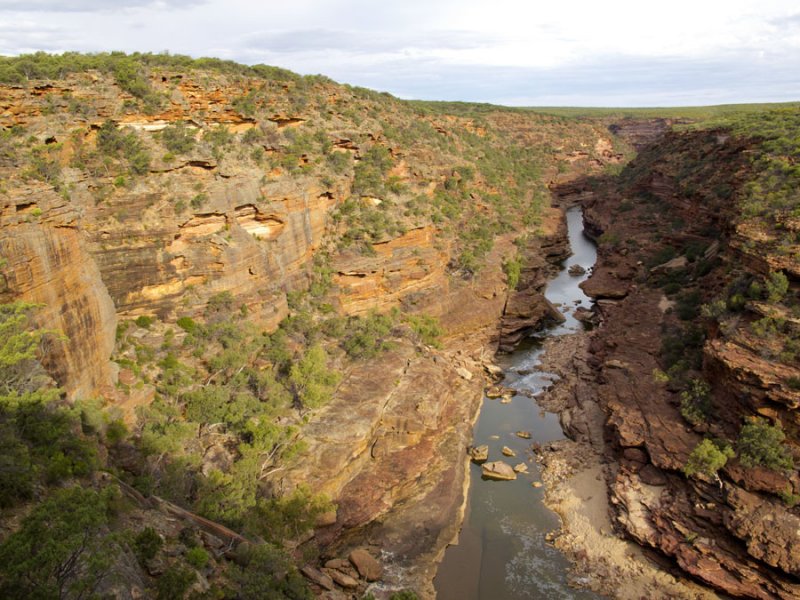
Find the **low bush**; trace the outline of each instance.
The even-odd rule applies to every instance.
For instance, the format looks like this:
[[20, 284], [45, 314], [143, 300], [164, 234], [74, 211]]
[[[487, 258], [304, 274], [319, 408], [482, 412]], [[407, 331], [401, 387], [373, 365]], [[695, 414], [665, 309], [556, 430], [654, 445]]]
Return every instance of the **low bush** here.
[[783, 444], [785, 437], [783, 430], [778, 425], [770, 425], [764, 418], [756, 417], [748, 420], [741, 429], [737, 443], [737, 450], [740, 462], [746, 467], [753, 467], [760, 465], [778, 471], [793, 468], [794, 463], [791, 455]]

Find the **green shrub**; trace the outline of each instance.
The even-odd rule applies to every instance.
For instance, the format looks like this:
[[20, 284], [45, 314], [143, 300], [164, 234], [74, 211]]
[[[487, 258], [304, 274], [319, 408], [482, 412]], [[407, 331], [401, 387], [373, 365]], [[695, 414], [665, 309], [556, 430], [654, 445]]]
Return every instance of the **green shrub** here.
[[760, 465], [776, 471], [793, 468], [793, 460], [791, 455], [783, 445], [785, 434], [779, 426], [769, 424], [764, 418], [756, 417], [748, 420], [742, 428], [737, 441], [737, 450], [740, 462], [746, 467], [750, 468]]
[[286, 598], [293, 600], [309, 600], [313, 597], [304, 578], [300, 576], [292, 565], [291, 560], [282, 550], [270, 544], [258, 544], [247, 548], [237, 561], [242, 567], [233, 569], [232, 579], [237, 589], [237, 598], [244, 600], [256, 600]]
[[692, 476], [699, 473], [712, 478], [718, 479], [717, 472], [727, 463], [728, 459], [734, 456], [733, 450], [727, 443], [716, 443], [709, 439], [704, 439], [692, 452], [683, 470], [687, 476]]
[[193, 334], [198, 333], [198, 324], [191, 317], [185, 316], [178, 319], [176, 323], [179, 327], [188, 333]]
[[679, 297], [676, 304], [676, 313], [681, 320], [687, 321], [695, 319], [700, 315], [700, 308], [701, 296], [699, 291], [694, 290], [692, 291], [683, 293]]
[[154, 322], [156, 318], [149, 316], [141, 315], [135, 319], [135, 323], [139, 328], [149, 329]]
[[158, 579], [156, 583], [157, 600], [179, 600], [183, 598], [191, 585], [195, 582], [196, 578], [195, 572], [181, 566], [173, 565], [164, 572]]
[[189, 152], [194, 148], [195, 142], [194, 132], [182, 121], [165, 128], [161, 131], [161, 140], [165, 147], [173, 154], [185, 154]]
[[320, 515], [333, 510], [334, 506], [326, 495], [313, 493], [307, 485], [300, 485], [294, 492], [283, 496], [260, 500], [258, 506], [255, 517], [258, 529], [271, 541], [279, 542], [288, 539], [294, 539], [313, 528]]
[[792, 377], [787, 378], [786, 383], [789, 388], [793, 390], [800, 390], [800, 377], [792, 376]]
[[519, 282], [522, 267], [522, 263], [517, 257], [506, 259], [503, 264], [503, 269], [507, 277], [508, 286], [510, 290], [515, 290]]
[[328, 154], [326, 158], [327, 158], [328, 163], [335, 174], [343, 174], [350, 166], [352, 162], [349, 152], [336, 151]]
[[238, 391], [233, 386], [215, 385], [208, 385], [186, 393], [183, 398], [186, 404], [185, 418], [197, 423], [225, 423], [235, 428], [243, 427], [246, 421], [260, 411], [260, 401], [246, 390]]
[[[390, 334], [396, 321], [393, 314], [383, 314], [372, 313], [365, 317], [357, 317], [348, 319], [346, 327], [342, 327], [342, 333], [345, 337], [342, 342], [342, 347], [351, 358], [359, 359], [372, 358], [381, 352], [391, 348], [391, 344], [386, 339]], [[327, 330], [337, 333], [333, 323]]]
[[[128, 163], [128, 167], [133, 174], [140, 175], [149, 172], [150, 160], [150, 155], [134, 131], [124, 134], [112, 120], [106, 120], [98, 131], [96, 144], [99, 154], [112, 158], [124, 158]], [[114, 182], [118, 187], [126, 182], [118, 177]]]
[[195, 546], [187, 551], [185, 556], [188, 563], [196, 569], [200, 570], [206, 566], [210, 558], [208, 552], [203, 548], [199, 546]]
[[365, 196], [363, 195], [381, 196], [385, 190], [384, 185], [384, 177], [392, 165], [392, 158], [387, 148], [377, 145], [372, 145], [362, 156], [356, 165], [353, 184], [353, 192]]
[[[98, 152], [105, 155], [115, 157], [121, 153], [125, 144], [124, 140], [125, 136], [117, 127], [114, 121], [108, 119], [99, 128], [96, 139], [96, 145]], [[124, 177], [121, 183], [124, 184]]]
[[401, 590], [403, 591], [393, 593], [390, 597], [390, 600], [418, 600], [418, 596], [414, 591], [410, 590]]
[[109, 573], [119, 552], [114, 537], [108, 534], [109, 512], [113, 494], [111, 488], [100, 493], [90, 489], [71, 487], [55, 491], [36, 507], [24, 518], [20, 527], [0, 544], [0, 598], [71, 598], [94, 597], [100, 584]]
[[128, 436], [129, 432], [127, 427], [121, 419], [115, 419], [108, 423], [105, 433], [105, 438], [108, 443], [112, 445], [115, 445], [123, 441]]
[[163, 541], [160, 535], [152, 527], [147, 527], [135, 536], [133, 545], [138, 560], [143, 564], [153, 559], [161, 549], [163, 545]]
[[708, 383], [701, 379], [692, 379], [686, 389], [681, 394], [681, 405], [680, 410], [683, 417], [690, 423], [696, 426], [706, 421], [709, 415], [711, 409], [710, 394], [711, 389]]
[[25, 174], [33, 178], [49, 184], [57, 189], [60, 187], [61, 167], [58, 154], [61, 148], [60, 144], [35, 146], [31, 151], [29, 156], [30, 166]]
[[778, 303], [782, 301], [788, 292], [789, 284], [787, 277], [783, 272], [771, 272], [769, 277], [765, 282], [765, 289], [768, 302], [773, 303]]
[[788, 508], [793, 508], [799, 504], [800, 504], [800, 494], [795, 494], [791, 485], [792, 484], [787, 484], [787, 487], [783, 490], [777, 493], [781, 499]]
[[429, 315], [408, 315], [405, 320], [419, 341], [430, 346], [437, 348], [441, 347], [440, 337], [444, 332], [437, 318]]
[[312, 409], [321, 407], [331, 399], [334, 390], [340, 379], [340, 374], [327, 368], [327, 355], [321, 346], [316, 345], [308, 349], [302, 358], [291, 366], [289, 373], [288, 381], [296, 402], [303, 407]]

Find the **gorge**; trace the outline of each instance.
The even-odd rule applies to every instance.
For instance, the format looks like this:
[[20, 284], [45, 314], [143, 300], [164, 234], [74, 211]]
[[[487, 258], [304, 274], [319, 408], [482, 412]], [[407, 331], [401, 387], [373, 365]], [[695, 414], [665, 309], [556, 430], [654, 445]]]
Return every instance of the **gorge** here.
[[[0, 469], [0, 564], [3, 596], [29, 597], [37, 577], [46, 597], [58, 585], [74, 596], [83, 584], [108, 597], [366, 597], [502, 597], [563, 597], [796, 598], [799, 594], [800, 479], [794, 466], [798, 440], [797, 195], [800, 115], [796, 106], [672, 111], [580, 113], [402, 101], [385, 94], [267, 67], [166, 55], [66, 55], [3, 60], [0, 94], [0, 301], [3, 307], [2, 438], [8, 468]], [[85, 540], [52, 552], [56, 566], [74, 565], [59, 582], [41, 575], [55, 566], [26, 560], [39, 511], [74, 524], [52, 506], [103, 506], [65, 540]], [[466, 448], [489, 443], [492, 462], [504, 445], [534, 474], [511, 482], [482, 482]], [[508, 515], [533, 519], [500, 526], [489, 515], [503, 504]], [[496, 386], [518, 390], [509, 404], [483, 397]], [[565, 260], [593, 270], [585, 275], [557, 270]], [[564, 320], [535, 351], [546, 325]]]

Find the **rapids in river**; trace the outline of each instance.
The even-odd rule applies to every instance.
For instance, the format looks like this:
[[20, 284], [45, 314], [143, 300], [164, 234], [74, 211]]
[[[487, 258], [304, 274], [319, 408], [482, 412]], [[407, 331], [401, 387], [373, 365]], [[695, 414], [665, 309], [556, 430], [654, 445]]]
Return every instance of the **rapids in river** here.
[[[546, 542], [545, 536], [559, 527], [559, 518], [543, 504], [545, 487], [533, 487], [533, 482], [540, 481], [539, 468], [531, 449], [532, 442], [543, 444], [565, 438], [556, 414], [544, 412], [528, 395], [517, 393], [509, 404], [503, 404], [500, 399], [484, 399], [474, 431], [474, 445], [489, 445], [489, 461], [502, 460], [513, 466], [523, 461], [528, 465], [529, 473], [520, 473], [515, 481], [482, 481], [480, 465], [471, 464], [467, 509], [457, 545], [448, 547], [435, 579], [438, 600], [596, 599], [601, 597], [589, 591], [572, 589], [567, 582], [568, 561], [561, 553]], [[571, 314], [577, 306], [590, 307], [591, 301], [578, 286], [588, 275], [574, 276], [567, 273], [568, 266], [577, 264], [588, 270], [596, 261], [596, 247], [583, 233], [582, 212], [578, 207], [566, 211], [572, 256], [565, 261], [559, 274], [548, 283], [545, 295], [567, 317], [565, 322], [537, 333], [511, 354], [498, 356], [498, 363], [504, 370], [503, 386], [538, 395], [552, 382], [554, 376], [538, 369], [544, 341], [547, 337], [571, 334], [583, 327]], [[516, 453], [516, 457], [506, 457], [500, 453], [504, 445]], [[514, 434], [521, 430], [531, 432], [531, 439], [522, 439]]]

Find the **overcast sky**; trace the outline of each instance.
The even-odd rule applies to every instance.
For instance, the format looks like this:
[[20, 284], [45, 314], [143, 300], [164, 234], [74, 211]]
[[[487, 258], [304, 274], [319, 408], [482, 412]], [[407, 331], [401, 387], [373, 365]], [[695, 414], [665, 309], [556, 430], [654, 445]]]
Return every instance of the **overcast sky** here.
[[800, 2], [796, 0], [604, 0], [27, 0], [0, 0], [0, 54], [13, 55], [35, 51], [160, 51], [276, 65], [305, 74], [322, 73], [338, 81], [373, 88], [407, 98], [480, 101], [514, 105], [653, 106], [800, 100]]

